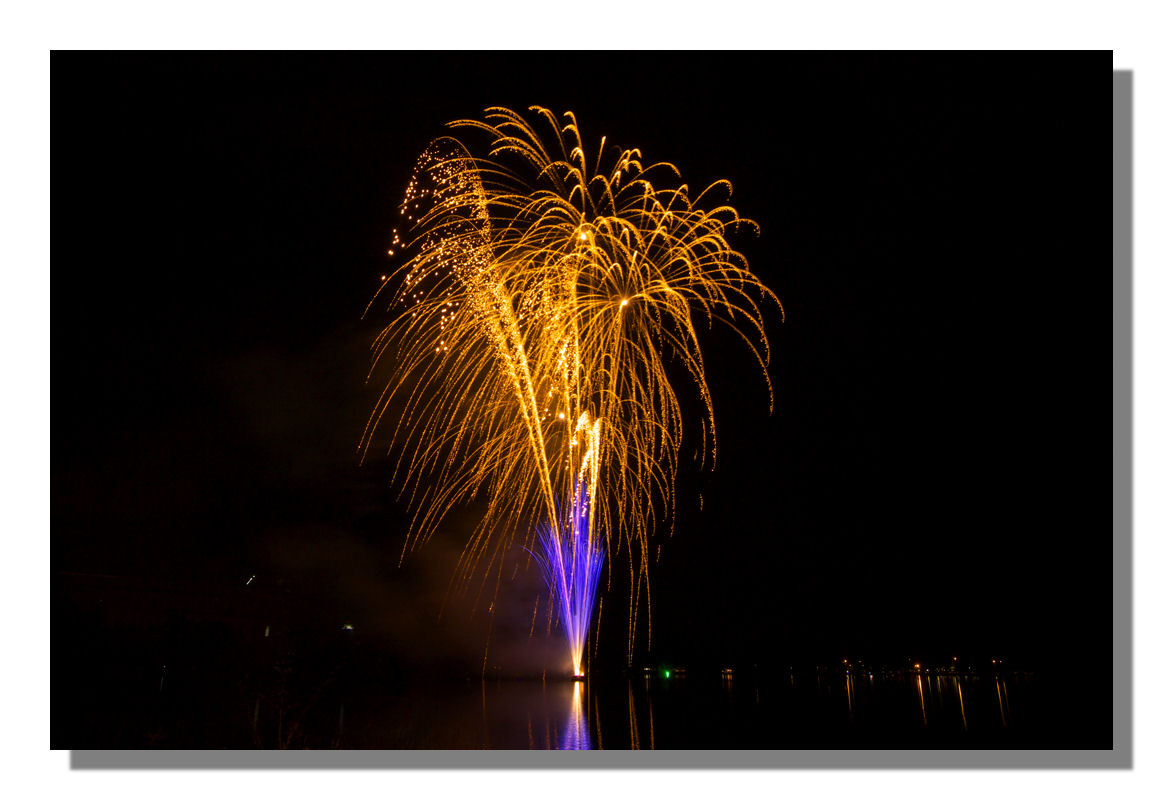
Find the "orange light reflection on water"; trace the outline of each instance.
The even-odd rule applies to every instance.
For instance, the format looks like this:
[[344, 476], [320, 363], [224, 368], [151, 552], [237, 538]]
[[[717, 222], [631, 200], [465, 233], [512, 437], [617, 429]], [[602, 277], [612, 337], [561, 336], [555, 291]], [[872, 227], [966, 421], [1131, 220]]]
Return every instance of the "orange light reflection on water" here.
[[924, 726], [927, 728], [927, 717], [925, 709], [924, 696], [924, 690], [919, 674], [916, 678], [917, 691], [920, 698], [920, 702]]

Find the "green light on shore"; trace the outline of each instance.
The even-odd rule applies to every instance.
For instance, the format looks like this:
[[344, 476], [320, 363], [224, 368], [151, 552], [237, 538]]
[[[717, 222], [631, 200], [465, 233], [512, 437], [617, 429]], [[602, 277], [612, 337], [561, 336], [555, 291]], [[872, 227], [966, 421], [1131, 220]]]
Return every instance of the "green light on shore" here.
[[664, 676], [665, 678], [669, 678], [670, 676], [670, 671], [668, 670], [664, 670]]

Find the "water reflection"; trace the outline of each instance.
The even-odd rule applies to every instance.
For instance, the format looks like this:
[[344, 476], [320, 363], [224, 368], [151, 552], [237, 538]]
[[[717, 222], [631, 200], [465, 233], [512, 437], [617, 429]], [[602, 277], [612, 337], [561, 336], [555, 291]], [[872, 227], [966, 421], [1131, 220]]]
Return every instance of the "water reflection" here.
[[854, 720], [853, 715], [853, 700], [852, 696], [853, 688], [853, 677], [849, 674], [847, 674], [845, 683], [848, 707], [849, 723], [852, 724]]
[[652, 695], [647, 694], [650, 726], [650, 746], [651, 750], [655, 750], [654, 735], [654, 726], [653, 703]]
[[[460, 688], [438, 683], [417, 700], [396, 701], [369, 708], [368, 699], [337, 698], [316, 724], [341, 747], [549, 749], [682, 749], [876, 745], [911, 746], [926, 742], [948, 746], [1010, 741], [1040, 719], [1038, 712], [1030, 713], [1031, 682], [1007, 676], [834, 672], [820, 671], [815, 680], [785, 681], [783, 675], [735, 674], [729, 681], [716, 673], [681, 682], [656, 677], [649, 680], [628, 680], [615, 676], [599, 681], [484, 681]], [[277, 726], [277, 718], [264, 699], [245, 708], [244, 725], [260, 728]], [[1022, 725], [1015, 724], [1007, 689], [1012, 685]]]
[[920, 705], [923, 723], [926, 728], [928, 727], [928, 721], [925, 709], [924, 693], [924, 689], [922, 684], [920, 674], [916, 678], [917, 691], [920, 698]]
[[583, 686], [581, 681], [574, 681], [573, 686], [573, 692], [569, 717], [557, 749], [564, 750], [592, 750], [585, 712], [582, 704]]
[[640, 749], [638, 737], [637, 724], [637, 716], [635, 708], [633, 685], [627, 682], [629, 718], [630, 742], [630, 750], [636, 750]]
[[599, 750], [603, 750], [602, 733], [600, 711], [599, 707], [596, 701], [594, 703], [594, 716], [596, 725], [597, 739], [597, 746]]
[[1001, 722], [1003, 726], [1007, 726], [1007, 718], [1005, 705], [1003, 702], [1003, 697], [1004, 683], [999, 677], [995, 676], [995, 684], [997, 692], [998, 704], [999, 710], [1001, 717]]
[[960, 678], [958, 675], [954, 680], [957, 687], [958, 696], [963, 729], [967, 730], [967, 720], [965, 712], [964, 701]]

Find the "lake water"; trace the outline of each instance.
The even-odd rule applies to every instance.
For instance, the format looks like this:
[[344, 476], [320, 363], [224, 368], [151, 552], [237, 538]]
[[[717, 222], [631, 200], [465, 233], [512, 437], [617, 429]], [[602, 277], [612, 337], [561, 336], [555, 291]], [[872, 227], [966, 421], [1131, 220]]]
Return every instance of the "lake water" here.
[[733, 749], [1109, 749], [1112, 745], [1113, 676], [1104, 656], [1065, 656], [1028, 671], [987, 659], [924, 669], [925, 661], [898, 661], [898, 666], [817, 666], [795, 661], [715, 666], [709, 659], [668, 671], [660, 662], [656, 672], [596, 669], [584, 682], [554, 679], [491, 676], [482, 681], [480, 655], [465, 646], [450, 654], [412, 648], [412, 641], [362, 635], [303, 602], [277, 617], [294, 596], [271, 593], [266, 606], [244, 593], [211, 594], [196, 603], [164, 582], [145, 588], [128, 579], [78, 575], [58, 582], [53, 609], [50, 746], [56, 749]]
[[80, 675], [53, 699], [53, 747], [72, 749], [172, 748], [181, 749], [733, 749], [1103, 749], [1111, 747], [1110, 686], [1082, 675], [1043, 676], [1024, 673], [965, 675], [897, 672], [847, 673], [832, 670], [752, 671], [748, 674], [596, 675], [586, 680], [402, 678], [369, 674], [324, 673], [318, 676], [280, 667], [264, 672], [262, 680], [235, 677], [226, 670], [180, 670], [168, 665], [160, 671]]
[[1035, 679], [1027, 675], [843, 674], [788, 673], [777, 676], [608, 678], [584, 682], [552, 681], [476, 681], [430, 688], [404, 696], [365, 697], [344, 702], [336, 712], [334, 746], [347, 748], [542, 749], [1004, 748], [1082, 746]]

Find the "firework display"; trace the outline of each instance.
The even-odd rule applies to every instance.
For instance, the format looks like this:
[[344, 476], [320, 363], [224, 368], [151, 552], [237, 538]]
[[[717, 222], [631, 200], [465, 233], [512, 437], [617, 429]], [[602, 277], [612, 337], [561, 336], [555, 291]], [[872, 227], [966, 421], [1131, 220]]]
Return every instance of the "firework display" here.
[[570, 648], [574, 677], [583, 676], [581, 662], [605, 554], [602, 542], [591, 535], [588, 517], [590, 505], [588, 493], [584, 487], [584, 481], [579, 480], [579, 485], [574, 492], [570, 518], [557, 528], [541, 525], [538, 532], [539, 549], [531, 552], [541, 566], [547, 587], [550, 592]]
[[720, 180], [693, 198], [674, 165], [646, 163], [636, 149], [615, 150], [602, 138], [591, 158], [573, 115], [534, 107], [530, 119], [508, 109], [489, 108], [482, 119], [449, 123], [459, 138], [441, 137], [418, 160], [388, 255], [398, 263], [374, 297], [389, 298], [392, 317], [375, 341], [372, 374], [380, 365], [391, 374], [362, 435], [363, 452], [381, 434], [398, 455], [396, 476], [414, 518], [401, 555], [429, 540], [451, 508], [478, 498], [485, 509], [458, 563], [456, 577], [491, 576], [500, 586], [503, 558], [514, 546], [526, 548], [540, 564], [569, 644], [575, 676], [580, 675], [589, 622], [604, 562], [626, 564], [629, 577], [628, 655], [632, 656], [641, 608], [650, 616], [649, 566], [656, 530], [673, 517], [675, 479], [685, 420], [672, 379], [688, 380], [698, 398], [699, 458], [715, 463], [715, 420], [698, 330], [712, 323], [728, 325], [752, 353], [766, 381], [769, 350], [760, 308], [766, 298], [780, 304], [727, 241], [739, 228], [759, 229], [727, 204], [732, 186]]

